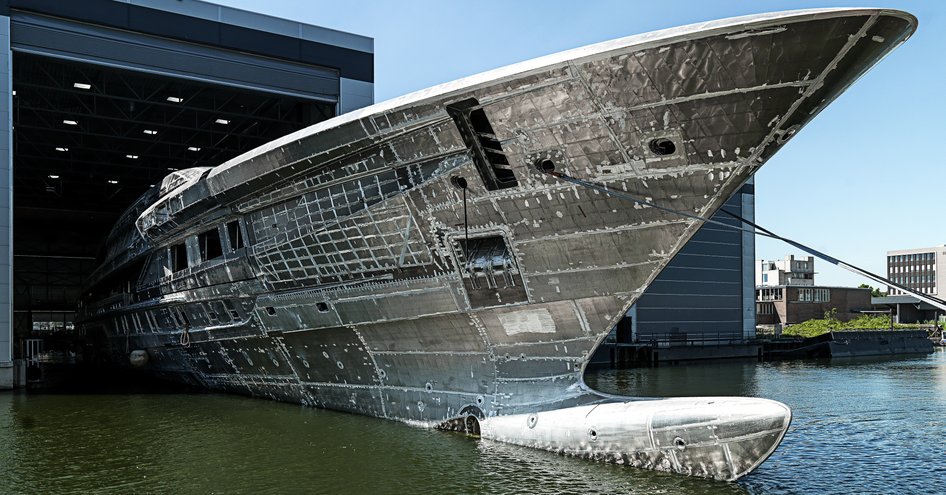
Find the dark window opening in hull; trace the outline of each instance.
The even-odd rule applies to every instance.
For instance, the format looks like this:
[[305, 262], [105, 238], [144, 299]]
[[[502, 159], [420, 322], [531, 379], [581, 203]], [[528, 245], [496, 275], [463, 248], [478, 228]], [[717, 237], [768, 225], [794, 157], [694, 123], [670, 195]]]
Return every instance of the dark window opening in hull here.
[[173, 272], [182, 271], [188, 267], [187, 252], [186, 246], [184, 242], [180, 242], [180, 243], [172, 245], [169, 249], [171, 261], [171, 267]]
[[501, 143], [497, 138], [488, 118], [476, 99], [471, 98], [447, 106], [446, 110], [454, 120], [466, 146], [471, 150], [475, 164], [487, 190], [494, 190], [517, 187], [518, 182], [502, 147]]
[[515, 272], [513, 259], [506, 246], [505, 239], [501, 236], [481, 237], [469, 240], [468, 259], [465, 260], [467, 273], [470, 275], [474, 288], [494, 288], [511, 286], [516, 285], [511, 275]]
[[223, 255], [219, 230], [215, 228], [198, 235], [198, 243], [201, 261], [205, 261], [217, 258]]
[[469, 246], [464, 249], [465, 238], [455, 239], [454, 246], [460, 265], [459, 269], [471, 306], [475, 308], [488, 307], [527, 301], [528, 299], [523, 281], [513, 254], [507, 244], [505, 237], [500, 235], [469, 238]]
[[226, 224], [226, 227], [229, 243], [230, 252], [235, 251], [244, 247], [242, 232], [239, 220], [235, 220]]

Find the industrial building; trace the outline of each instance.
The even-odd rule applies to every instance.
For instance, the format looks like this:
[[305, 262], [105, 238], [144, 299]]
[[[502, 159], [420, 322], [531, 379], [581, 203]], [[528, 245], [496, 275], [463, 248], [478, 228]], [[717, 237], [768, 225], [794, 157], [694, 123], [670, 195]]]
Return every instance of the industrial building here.
[[[704, 224], [649, 286], [597, 351], [593, 361], [599, 365], [636, 362], [657, 363], [722, 358], [755, 357], [759, 347], [747, 343], [756, 336], [754, 268], [755, 239], [750, 227], [744, 226], [737, 216], [754, 222], [754, 183], [751, 179], [712, 217], [713, 223]], [[737, 228], [726, 228], [718, 223], [730, 225]]]
[[[639, 342], [656, 340], [670, 342], [689, 341], [741, 340], [755, 337], [753, 266], [755, 243], [753, 234], [707, 222], [694, 236], [646, 290], [629, 313], [633, 322], [633, 332]], [[713, 217], [713, 221], [742, 228], [741, 222], [732, 215], [754, 221], [754, 183], [747, 183]]]
[[784, 285], [801, 286], [814, 286], [814, 257], [810, 256], [804, 259], [796, 260], [794, 255], [790, 255], [781, 260], [770, 261], [766, 260], [756, 260], [755, 267], [755, 286], [780, 286]]
[[932, 321], [941, 321], [943, 317], [943, 311], [936, 307], [926, 302], [921, 301], [914, 296], [905, 294], [881, 297], [872, 297], [871, 302], [875, 310], [880, 311], [888, 311], [891, 315], [892, 322], [907, 324], [924, 323]]
[[824, 317], [826, 313], [832, 312], [836, 318], [842, 321], [848, 321], [871, 309], [871, 289], [829, 286], [819, 286], [815, 284], [814, 258], [810, 256], [804, 259], [795, 259], [794, 255], [790, 255], [781, 260], [776, 261], [756, 260], [756, 323], [763, 326], [776, 325], [789, 325]]
[[[934, 247], [887, 251], [887, 277], [890, 281], [919, 292], [932, 295], [937, 295], [946, 282], [946, 244]], [[888, 295], [902, 295], [905, 293], [895, 288], [889, 287]]]
[[170, 172], [191, 167], [214, 166], [287, 133], [373, 103], [373, 39], [195, 0], [168, 1], [150, 0], [7, 0], [0, 2], [0, 117], [0, 241], [0, 389], [12, 387], [14, 348], [26, 333], [70, 328], [78, 295], [115, 220], [136, 198]]
[[783, 285], [779, 286], [757, 288], [756, 320], [759, 325], [788, 325], [800, 323], [812, 319], [824, 318], [826, 313], [832, 312], [839, 321], [849, 321], [872, 309], [871, 296], [871, 288], [862, 288], [823, 286], [812, 286], [808, 287]]
[[[941, 290], [946, 282], [946, 244], [933, 247], [887, 251], [887, 278], [891, 281], [905, 287], [943, 299]], [[889, 310], [897, 323], [915, 323], [939, 320], [942, 316], [942, 311], [932, 305], [893, 287], [888, 287], [887, 297], [874, 297], [872, 302], [878, 310]]]

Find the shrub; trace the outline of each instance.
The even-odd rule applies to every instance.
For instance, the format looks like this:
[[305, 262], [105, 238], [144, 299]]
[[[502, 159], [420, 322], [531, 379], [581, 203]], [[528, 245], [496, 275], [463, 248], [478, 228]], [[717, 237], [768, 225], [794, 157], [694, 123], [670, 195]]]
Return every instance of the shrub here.
[[[890, 317], [886, 315], [863, 314], [847, 322], [842, 322], [836, 318], [836, 308], [826, 312], [823, 319], [814, 319], [785, 327], [782, 335], [791, 335], [805, 337], [814, 337], [831, 331], [868, 330], [882, 330], [890, 328]], [[914, 326], [899, 324], [895, 324], [894, 328], [911, 328]]]

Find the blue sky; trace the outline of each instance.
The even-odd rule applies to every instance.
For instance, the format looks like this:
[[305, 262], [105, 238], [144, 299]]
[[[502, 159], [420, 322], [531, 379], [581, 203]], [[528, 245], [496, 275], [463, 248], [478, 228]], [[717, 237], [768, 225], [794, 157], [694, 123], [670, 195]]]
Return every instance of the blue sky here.
[[[946, 2], [885, 0], [880, 6], [908, 11], [920, 19], [918, 32], [842, 95], [765, 165], [756, 177], [757, 223], [868, 270], [884, 274], [886, 250], [933, 246], [946, 243], [946, 167], [940, 151], [946, 130]], [[214, 0], [218, 3], [369, 36], [375, 38], [375, 99], [380, 101], [450, 80], [543, 55], [596, 42], [696, 22], [755, 13], [816, 7], [871, 6], [863, 0], [801, 1], [773, 0], [737, 1], [593, 1], [521, 0], [515, 1], [349, 0], [344, 2], [313, 0]], [[857, 285], [869, 281], [816, 260], [817, 283], [827, 285]], [[772, 259], [799, 252], [777, 241], [757, 237], [757, 257]]]

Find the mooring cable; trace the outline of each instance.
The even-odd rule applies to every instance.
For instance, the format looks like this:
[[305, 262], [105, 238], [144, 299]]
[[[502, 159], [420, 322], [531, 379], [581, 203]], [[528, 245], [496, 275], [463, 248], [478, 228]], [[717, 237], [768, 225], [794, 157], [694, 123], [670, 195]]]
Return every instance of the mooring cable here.
[[554, 164], [549, 161], [544, 161], [536, 165], [538, 171], [569, 183], [588, 188], [616, 198], [625, 200], [687, 218], [738, 231], [766, 237], [782, 241], [805, 252], [839, 267], [914, 296], [918, 299], [942, 310], [946, 311], [946, 301], [927, 295], [893, 282], [886, 278], [863, 269], [793, 240], [777, 234], [757, 224], [724, 209], [719, 210], [744, 224], [750, 226], [752, 230], [738, 226], [660, 205], [624, 192], [612, 190], [608, 186], [576, 178], [554, 170]]

